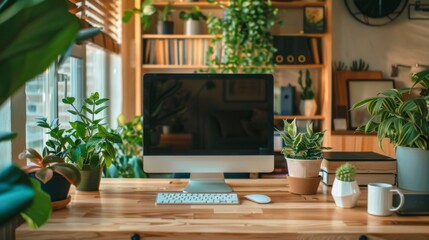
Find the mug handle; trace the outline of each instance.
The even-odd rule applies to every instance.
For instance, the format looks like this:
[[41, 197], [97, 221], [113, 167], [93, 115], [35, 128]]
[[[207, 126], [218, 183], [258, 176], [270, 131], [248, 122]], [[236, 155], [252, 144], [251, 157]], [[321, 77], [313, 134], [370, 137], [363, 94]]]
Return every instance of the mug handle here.
[[397, 189], [392, 189], [389, 191], [393, 192], [397, 192], [395, 193], [399, 194], [400, 198], [400, 202], [398, 206], [395, 208], [391, 208], [388, 210], [392, 211], [396, 211], [398, 210], [403, 206], [404, 202], [404, 196], [402, 192], [401, 192]]

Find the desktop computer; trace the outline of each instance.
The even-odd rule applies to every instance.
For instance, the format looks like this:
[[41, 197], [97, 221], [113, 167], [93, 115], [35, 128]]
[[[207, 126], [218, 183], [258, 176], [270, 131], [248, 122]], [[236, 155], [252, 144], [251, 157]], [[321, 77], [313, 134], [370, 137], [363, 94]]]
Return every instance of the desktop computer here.
[[216, 193], [232, 192], [232, 189], [225, 183], [223, 173], [264, 172], [270, 172], [274, 169], [273, 132], [273, 77], [269, 74], [144, 74], [143, 79], [143, 116], [144, 136], [143, 161], [144, 171], [151, 173], [190, 173], [190, 180], [184, 191], [188, 193], [199, 193], [203, 192]]

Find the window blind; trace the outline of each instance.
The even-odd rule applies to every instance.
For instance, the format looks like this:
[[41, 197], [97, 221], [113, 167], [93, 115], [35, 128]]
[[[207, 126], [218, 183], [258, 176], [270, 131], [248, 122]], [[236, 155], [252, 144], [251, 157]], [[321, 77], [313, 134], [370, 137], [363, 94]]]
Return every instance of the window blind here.
[[76, 15], [81, 21], [81, 28], [100, 27], [102, 28], [102, 33], [89, 40], [95, 44], [108, 50], [119, 53], [121, 40], [120, 8], [120, 0], [68, 0], [70, 4], [69, 12]]

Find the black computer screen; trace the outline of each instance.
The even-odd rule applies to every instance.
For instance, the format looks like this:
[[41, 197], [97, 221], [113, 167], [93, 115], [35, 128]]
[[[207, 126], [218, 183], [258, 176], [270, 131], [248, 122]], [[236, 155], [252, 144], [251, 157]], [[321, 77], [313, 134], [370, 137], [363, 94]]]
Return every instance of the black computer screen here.
[[273, 155], [273, 76], [268, 74], [145, 74], [143, 86], [144, 155]]

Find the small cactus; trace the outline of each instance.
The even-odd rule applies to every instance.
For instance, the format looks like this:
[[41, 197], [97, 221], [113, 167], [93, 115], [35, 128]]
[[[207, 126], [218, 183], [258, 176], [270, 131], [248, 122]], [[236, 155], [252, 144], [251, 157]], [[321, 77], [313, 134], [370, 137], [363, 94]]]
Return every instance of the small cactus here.
[[342, 165], [336, 170], [336, 179], [347, 182], [352, 182], [355, 180], [356, 172], [356, 167], [353, 165], [349, 163], [346, 163]]

